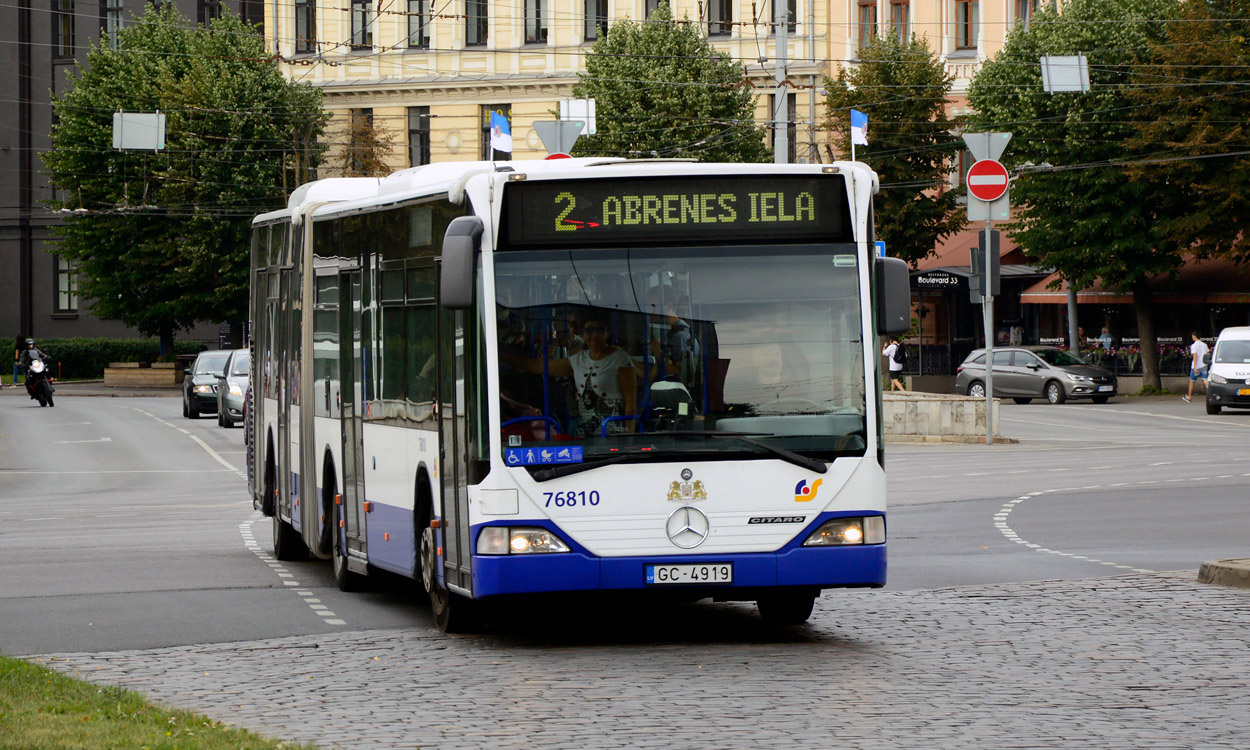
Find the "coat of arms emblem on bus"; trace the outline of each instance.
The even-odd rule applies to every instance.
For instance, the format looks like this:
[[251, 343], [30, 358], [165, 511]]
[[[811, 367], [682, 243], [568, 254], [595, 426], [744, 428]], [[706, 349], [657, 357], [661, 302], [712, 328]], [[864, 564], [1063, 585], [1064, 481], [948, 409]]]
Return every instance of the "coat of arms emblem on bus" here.
[[685, 503], [708, 499], [703, 482], [698, 480], [692, 480], [693, 474], [689, 469], [683, 469], [681, 473], [681, 481], [674, 481], [670, 483], [667, 497], [668, 501]]

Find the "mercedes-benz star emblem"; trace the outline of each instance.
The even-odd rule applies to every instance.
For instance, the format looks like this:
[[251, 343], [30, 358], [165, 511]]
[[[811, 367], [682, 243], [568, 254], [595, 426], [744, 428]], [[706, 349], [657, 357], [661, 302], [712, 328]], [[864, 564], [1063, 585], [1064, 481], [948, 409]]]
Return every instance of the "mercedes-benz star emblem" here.
[[702, 544], [710, 534], [710, 524], [706, 515], [696, 507], [690, 506], [683, 506], [676, 509], [669, 517], [666, 524], [666, 529], [668, 537], [673, 544], [682, 549], [692, 549]]
[[681, 472], [680, 477], [681, 475], [682, 480], [688, 481], [693, 477], [692, 471], [688, 468], [684, 468]]

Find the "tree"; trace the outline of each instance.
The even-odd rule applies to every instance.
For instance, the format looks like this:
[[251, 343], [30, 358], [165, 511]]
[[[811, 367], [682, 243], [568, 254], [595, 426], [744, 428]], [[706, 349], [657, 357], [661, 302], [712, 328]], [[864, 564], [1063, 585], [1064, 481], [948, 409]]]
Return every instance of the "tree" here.
[[386, 176], [392, 172], [386, 161], [395, 145], [395, 139], [393, 135], [376, 127], [371, 111], [353, 110], [349, 114], [347, 141], [339, 156], [339, 167], [343, 177], [375, 177]]
[[[76, 263], [81, 292], [98, 316], [119, 319], [146, 335], [159, 335], [163, 357], [171, 357], [174, 332], [200, 321], [242, 321], [247, 315], [250, 217], [283, 206], [288, 192], [312, 177], [322, 151], [317, 141], [325, 126], [318, 89], [287, 82], [266, 53], [260, 33], [229, 13], [213, 21], [210, 29], [193, 27], [170, 3], [157, 9], [150, 5], [134, 25], [120, 30], [117, 49], [93, 45], [88, 54], [88, 67], [74, 75], [71, 89], [53, 99], [58, 122], [52, 130], [52, 149], [43, 155], [46, 173], [60, 191], [50, 205], [64, 214], [64, 221], [54, 228], [57, 253]], [[162, 112], [167, 116], [165, 149], [154, 153], [113, 150], [111, 137], [113, 112]]]
[[[1028, 28], [1018, 27], [1010, 33], [998, 58], [985, 64], [969, 87], [969, 102], [977, 113], [970, 120], [976, 130], [1009, 131], [1014, 134], [1003, 160], [1020, 172], [1012, 184], [1014, 220], [1006, 230], [1026, 252], [1081, 289], [1099, 280], [1110, 289], [1133, 294], [1142, 357], [1144, 389], [1160, 389], [1151, 277], [1175, 273], [1184, 262], [1183, 248], [1161, 231], [1159, 208], [1173, 204], [1176, 188], [1161, 180], [1130, 180], [1127, 164], [1144, 156], [1130, 144], [1135, 128], [1130, 81], [1137, 66], [1152, 63], [1151, 47], [1165, 38], [1167, 21], [1179, 12], [1175, 0], [1071, 0], [1060, 15], [1051, 10], [1039, 11]], [[1043, 54], [1072, 55], [1082, 52], [1088, 57], [1091, 92], [1050, 94], [1042, 90], [1039, 60]]]
[[1181, 202], [1159, 213], [1159, 229], [1178, 245], [1190, 247], [1196, 257], [1219, 255], [1241, 262], [1250, 261], [1250, 160], [1246, 159], [1246, 144], [1250, 134], [1250, 108], [1244, 96], [1250, 80], [1250, 0], [1189, 0], [1182, 5], [1182, 22], [1167, 26], [1166, 35], [1151, 51], [1156, 64], [1136, 69], [1131, 99], [1143, 109], [1134, 119], [1141, 123], [1131, 142], [1135, 150], [1151, 156], [1129, 170], [1134, 180], [1149, 182], [1164, 181], [1187, 188], [1175, 194]]
[[667, 4], [661, 4], [644, 24], [621, 20], [596, 41], [586, 60], [586, 69], [572, 89], [575, 97], [596, 99], [597, 135], [581, 137], [572, 151], [579, 156], [693, 157], [701, 161], [758, 162], [770, 159], [764, 140], [765, 130], [755, 125], [755, 99], [742, 65], [714, 50], [689, 21], [675, 22]]
[[870, 125], [869, 146], [861, 146], [856, 156], [870, 164], [877, 171], [882, 187], [874, 202], [875, 234], [886, 242], [891, 254], [913, 264], [933, 253], [938, 241], [962, 229], [966, 215], [956, 201], [956, 192], [946, 189], [946, 177], [953, 169], [962, 142], [953, 134], [955, 126], [947, 117], [945, 107], [953, 79], [925, 41], [916, 37], [904, 42], [891, 35], [874, 39], [860, 51], [860, 65], [854, 69], [843, 68], [835, 79], [825, 81], [829, 118], [826, 123], [844, 156], [850, 153], [849, 112], [852, 108], [867, 113]]

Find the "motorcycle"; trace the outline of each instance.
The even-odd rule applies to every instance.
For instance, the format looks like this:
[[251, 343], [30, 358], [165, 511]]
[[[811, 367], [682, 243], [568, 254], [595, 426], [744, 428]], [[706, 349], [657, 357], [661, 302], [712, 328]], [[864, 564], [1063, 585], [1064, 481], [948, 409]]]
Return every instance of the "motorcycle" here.
[[47, 370], [46, 363], [42, 359], [34, 358], [27, 369], [26, 386], [31, 398], [37, 400], [41, 407], [54, 407], [53, 394], [55, 390], [52, 386], [53, 378]]

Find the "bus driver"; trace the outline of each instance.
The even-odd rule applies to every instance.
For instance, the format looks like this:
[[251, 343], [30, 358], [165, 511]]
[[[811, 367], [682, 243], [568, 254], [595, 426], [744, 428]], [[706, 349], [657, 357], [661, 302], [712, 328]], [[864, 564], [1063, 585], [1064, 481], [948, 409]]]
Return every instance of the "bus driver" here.
[[[606, 417], [636, 414], [637, 405], [637, 387], [635, 363], [623, 349], [607, 344], [607, 325], [600, 319], [589, 319], [581, 329], [586, 348], [566, 358], [547, 360], [547, 372], [554, 376], [571, 377], [577, 390], [578, 418], [577, 434], [583, 438], [600, 434], [602, 422]], [[542, 374], [543, 369], [542, 359], [508, 358], [523, 371]], [[632, 432], [635, 426], [629, 419], [609, 423], [608, 433]]]

